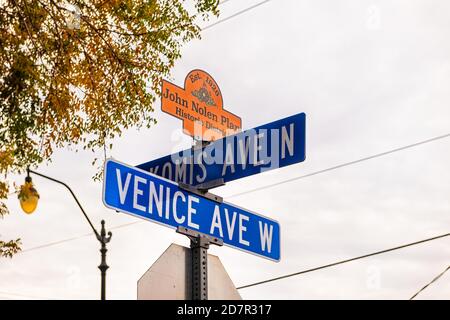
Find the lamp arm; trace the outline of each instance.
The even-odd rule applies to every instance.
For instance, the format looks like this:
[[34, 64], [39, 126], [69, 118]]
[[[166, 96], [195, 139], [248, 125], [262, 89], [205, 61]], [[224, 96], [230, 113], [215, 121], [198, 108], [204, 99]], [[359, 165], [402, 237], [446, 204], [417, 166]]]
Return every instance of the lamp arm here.
[[47, 179], [62, 185], [68, 189], [78, 205], [87, 221], [98, 239], [100, 239], [100, 235], [99, 234], [93, 225], [91, 221], [81, 205], [76, 196], [70, 187], [65, 183], [56, 179], [50, 177], [27, 168], [27, 173], [29, 177], [30, 172], [31, 173], [36, 175]]

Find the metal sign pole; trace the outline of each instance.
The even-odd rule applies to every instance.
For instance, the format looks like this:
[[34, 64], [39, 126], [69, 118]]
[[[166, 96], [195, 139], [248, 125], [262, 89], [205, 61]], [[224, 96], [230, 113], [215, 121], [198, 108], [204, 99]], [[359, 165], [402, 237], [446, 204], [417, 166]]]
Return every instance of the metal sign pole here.
[[200, 236], [191, 240], [192, 264], [192, 300], [208, 300], [208, 278], [207, 251], [209, 248], [209, 241], [206, 239]]
[[218, 238], [211, 237], [196, 231], [194, 231], [184, 227], [178, 227], [177, 233], [185, 235], [190, 239], [191, 243], [192, 274], [192, 300], [208, 300], [208, 255], [207, 251], [210, 245], [223, 246], [223, 240]]
[[[192, 300], [196, 301], [203, 300], [208, 300], [208, 250], [211, 244], [223, 246], [223, 240], [218, 238], [211, 237], [207, 235], [183, 227], [179, 227], [176, 232], [185, 235], [190, 239], [190, 243], [192, 264]], [[193, 187], [186, 184], [180, 183], [179, 187], [193, 193], [209, 199], [219, 203], [223, 202], [223, 198], [212, 194], [207, 189], [224, 185], [223, 178], [218, 181], [211, 182], [206, 185]], [[194, 138], [193, 150], [206, 147], [211, 142], [199, 140]]]

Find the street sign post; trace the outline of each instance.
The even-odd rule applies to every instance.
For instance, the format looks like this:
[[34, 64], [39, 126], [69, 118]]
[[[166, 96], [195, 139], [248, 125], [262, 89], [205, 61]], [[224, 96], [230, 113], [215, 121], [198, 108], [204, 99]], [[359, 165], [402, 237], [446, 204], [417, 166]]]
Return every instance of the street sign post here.
[[137, 168], [141, 169], [173, 181], [177, 183], [183, 183], [193, 186], [197, 186], [220, 180], [225, 183], [267, 171], [295, 164], [305, 160], [305, 135], [306, 117], [303, 112], [289, 117], [220, 139], [203, 148], [193, 148], [138, 165]]
[[276, 262], [280, 261], [280, 224], [274, 220], [226, 202], [220, 197], [209, 193], [209, 190], [235, 180], [299, 163], [305, 160], [306, 136], [306, 115], [301, 113], [242, 132], [242, 119], [224, 108], [222, 95], [218, 85], [209, 74], [201, 70], [193, 70], [186, 76], [183, 88], [167, 81], [162, 81], [161, 110], [183, 121], [183, 132], [194, 138], [194, 144], [192, 148], [133, 167], [111, 159], [106, 160], [104, 172], [103, 201], [106, 207], [157, 223], [176, 230], [190, 239], [191, 245], [191, 279], [191, 295], [194, 300], [208, 300], [208, 256], [207, 251], [211, 245], [226, 245]]
[[145, 171], [108, 158], [105, 164], [103, 194], [103, 203], [109, 208], [126, 213], [175, 229], [182, 227], [216, 238], [222, 239], [225, 245], [241, 250], [275, 261], [280, 261], [280, 226], [276, 221], [228, 203], [222, 203], [203, 197], [180, 188], [178, 184]]

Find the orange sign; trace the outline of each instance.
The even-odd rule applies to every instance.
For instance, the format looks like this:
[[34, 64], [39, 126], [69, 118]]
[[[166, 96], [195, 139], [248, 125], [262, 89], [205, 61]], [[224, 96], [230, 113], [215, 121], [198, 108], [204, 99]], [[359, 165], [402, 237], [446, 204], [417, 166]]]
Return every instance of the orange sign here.
[[201, 70], [193, 70], [185, 77], [184, 89], [163, 79], [162, 88], [162, 111], [183, 120], [183, 128], [185, 133], [200, 140], [209, 141], [213, 141], [238, 132], [242, 131], [242, 125], [241, 118], [223, 109], [223, 99], [219, 87], [213, 78], [207, 73]]

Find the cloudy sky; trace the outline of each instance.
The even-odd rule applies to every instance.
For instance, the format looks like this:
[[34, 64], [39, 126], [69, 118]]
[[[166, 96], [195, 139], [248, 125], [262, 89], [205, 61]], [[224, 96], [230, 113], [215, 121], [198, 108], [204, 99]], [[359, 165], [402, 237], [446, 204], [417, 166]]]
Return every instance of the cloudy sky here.
[[[186, 45], [181, 59], [173, 70], [172, 81], [181, 85], [190, 69], [199, 68], [210, 73], [220, 85], [226, 109], [242, 117], [245, 129], [301, 112], [307, 113], [307, 160], [303, 163], [231, 183], [214, 191], [233, 203], [278, 220], [282, 231], [282, 261], [276, 263], [226, 247], [210, 249], [211, 254], [218, 255], [237, 286], [450, 232], [450, 138], [305, 179], [237, 197], [231, 195], [437, 136], [450, 133], [450, 2], [445, 0], [272, 0], [248, 12], [204, 31], [202, 39]], [[97, 299], [99, 295], [99, 246], [78, 209], [67, 191], [54, 183], [35, 177], [34, 181], [41, 195], [38, 211], [29, 217], [22, 213], [14, 195], [8, 202], [12, 214], [1, 221], [1, 238], [23, 238], [24, 252], [9, 260], [0, 260], [0, 298]], [[407, 299], [449, 265], [450, 238], [437, 241], [317, 272], [240, 291], [244, 299]], [[136, 282], [172, 242], [188, 246], [188, 240], [169, 229], [109, 210], [101, 203], [102, 185], [90, 180], [96, 169], [90, 165], [93, 157], [90, 153], [59, 150], [50, 164], [41, 166], [38, 170], [70, 184], [97, 226], [103, 218], [109, 228], [115, 227], [108, 254], [108, 297], [115, 299], [136, 299]], [[128, 164], [139, 164], [173, 152], [179, 143], [181, 121], [160, 112], [158, 101], [155, 115], [160, 122], [149, 130], [129, 130], [118, 140], [109, 155]], [[450, 295], [450, 273], [419, 296], [424, 299], [448, 299]], [[221, 6], [223, 18], [259, 2], [254, 0], [231, 0]], [[22, 183], [24, 177], [15, 177], [16, 183]], [[184, 146], [189, 147], [190, 139], [185, 139]], [[75, 239], [58, 244], [62, 239]]]

